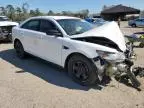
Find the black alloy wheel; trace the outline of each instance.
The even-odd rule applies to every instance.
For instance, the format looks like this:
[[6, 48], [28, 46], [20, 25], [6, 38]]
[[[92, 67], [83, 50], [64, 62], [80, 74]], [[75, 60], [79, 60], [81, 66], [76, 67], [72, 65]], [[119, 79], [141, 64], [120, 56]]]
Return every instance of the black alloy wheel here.
[[87, 86], [88, 85], [94, 84], [96, 81], [97, 79], [98, 81], [97, 69], [93, 62], [86, 57], [82, 55], [74, 55], [76, 56], [72, 56], [69, 61], [68, 64], [68, 73], [69, 75], [73, 80], [81, 85]]

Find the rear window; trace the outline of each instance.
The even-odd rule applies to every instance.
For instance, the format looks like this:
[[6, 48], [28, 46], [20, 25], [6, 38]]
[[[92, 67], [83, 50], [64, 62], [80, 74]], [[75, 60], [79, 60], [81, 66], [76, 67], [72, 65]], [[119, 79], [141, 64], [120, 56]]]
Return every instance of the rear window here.
[[27, 29], [30, 30], [39, 31], [40, 29], [40, 20], [31, 20], [29, 21], [24, 24], [23, 24], [21, 28]]

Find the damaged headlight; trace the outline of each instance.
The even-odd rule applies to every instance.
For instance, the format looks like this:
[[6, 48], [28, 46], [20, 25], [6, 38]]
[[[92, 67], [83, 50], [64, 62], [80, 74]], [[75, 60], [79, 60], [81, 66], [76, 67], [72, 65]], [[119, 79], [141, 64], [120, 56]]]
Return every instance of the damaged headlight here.
[[105, 58], [110, 56], [111, 55], [116, 53], [113, 52], [102, 51], [100, 50], [96, 50], [96, 51], [100, 57]]
[[112, 52], [102, 51], [100, 50], [96, 50], [96, 51], [100, 57], [106, 60], [113, 62], [120, 62], [124, 60], [125, 58], [125, 57], [124, 53], [118, 52], [119, 53]]

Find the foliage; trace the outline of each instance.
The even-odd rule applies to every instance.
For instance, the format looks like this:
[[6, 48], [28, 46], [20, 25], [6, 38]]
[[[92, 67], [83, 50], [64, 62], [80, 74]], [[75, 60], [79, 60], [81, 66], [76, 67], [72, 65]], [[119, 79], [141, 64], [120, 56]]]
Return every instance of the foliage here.
[[50, 10], [46, 13], [41, 12], [39, 8], [37, 8], [33, 10], [34, 9], [29, 10], [29, 4], [25, 3], [23, 3], [21, 7], [14, 7], [14, 6], [10, 4], [4, 7], [5, 6], [1, 6], [0, 9], [0, 15], [3, 15], [8, 17], [12, 20], [15, 21], [19, 21], [19, 22], [24, 20], [28, 18], [29, 17], [39, 16], [48, 15], [54, 15], [59, 16], [59, 15], [74, 16], [84, 18], [88, 16], [89, 12], [89, 10], [88, 9], [82, 10], [78, 12], [64, 11], [57, 13], [51, 10]]

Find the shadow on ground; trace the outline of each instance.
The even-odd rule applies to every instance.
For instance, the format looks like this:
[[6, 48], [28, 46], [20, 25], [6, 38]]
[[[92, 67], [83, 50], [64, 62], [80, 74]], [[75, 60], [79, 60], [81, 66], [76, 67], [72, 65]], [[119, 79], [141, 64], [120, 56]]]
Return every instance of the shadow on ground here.
[[9, 50], [1, 51], [0, 54], [0, 58], [2, 58], [4, 60], [21, 69], [22, 70], [18, 71], [14, 72], [17, 74], [22, 74], [26, 72], [28, 72], [48, 82], [49, 83], [53, 84], [57, 86], [64, 87], [70, 89], [74, 89], [87, 91], [91, 88], [93, 88], [97, 90], [101, 90], [102, 88], [101, 86], [97, 85], [98, 84], [91, 86], [93, 87], [87, 87], [81, 86], [71, 80], [71, 78], [69, 78], [66, 72], [63, 71], [65, 70], [55, 65], [40, 59], [35, 57], [31, 57], [31, 56], [23, 60], [19, 59], [16, 55], [14, 50], [12, 49]]

